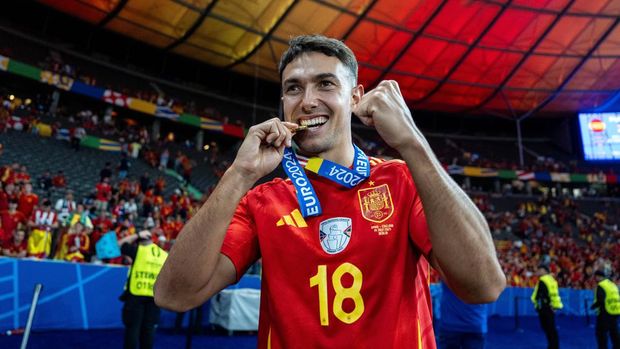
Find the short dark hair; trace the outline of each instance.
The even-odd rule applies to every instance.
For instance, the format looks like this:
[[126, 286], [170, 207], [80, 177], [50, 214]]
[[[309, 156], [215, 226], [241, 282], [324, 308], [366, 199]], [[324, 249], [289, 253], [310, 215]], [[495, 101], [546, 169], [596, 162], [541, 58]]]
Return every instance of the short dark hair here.
[[279, 75], [281, 80], [283, 72], [287, 65], [300, 55], [307, 52], [319, 52], [329, 56], [335, 57], [339, 59], [349, 71], [353, 80], [354, 86], [357, 82], [358, 74], [358, 66], [356, 58], [352, 50], [341, 41], [333, 38], [329, 38], [322, 35], [303, 35], [292, 38], [289, 42], [289, 48], [283, 54], [279, 63]]

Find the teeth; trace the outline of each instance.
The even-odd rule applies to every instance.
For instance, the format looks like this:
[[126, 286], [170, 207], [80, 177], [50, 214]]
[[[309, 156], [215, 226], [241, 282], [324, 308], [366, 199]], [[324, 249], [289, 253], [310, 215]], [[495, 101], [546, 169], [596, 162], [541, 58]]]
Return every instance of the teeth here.
[[312, 119], [305, 120], [301, 120], [300, 123], [301, 126], [311, 126], [320, 125], [325, 123], [329, 120], [325, 117], [320, 116]]

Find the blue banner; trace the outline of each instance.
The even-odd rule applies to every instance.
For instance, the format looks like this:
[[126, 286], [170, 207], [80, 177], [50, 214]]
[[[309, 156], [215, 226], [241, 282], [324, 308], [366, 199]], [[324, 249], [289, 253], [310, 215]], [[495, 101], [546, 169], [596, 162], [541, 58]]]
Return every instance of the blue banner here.
[[100, 100], [102, 99], [105, 91], [105, 89], [96, 86], [88, 85], [79, 81], [74, 81], [71, 87], [70, 91], [73, 92], [91, 97]]

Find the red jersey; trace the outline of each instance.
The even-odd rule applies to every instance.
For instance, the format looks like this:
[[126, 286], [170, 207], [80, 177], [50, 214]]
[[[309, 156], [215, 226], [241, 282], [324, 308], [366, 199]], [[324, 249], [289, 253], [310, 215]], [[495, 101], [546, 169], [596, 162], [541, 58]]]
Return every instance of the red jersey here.
[[16, 173], [15, 178], [15, 182], [18, 183], [30, 183], [31, 179], [30, 175], [28, 173], [22, 172], [18, 172], [20, 173]]
[[26, 217], [20, 211], [16, 211], [13, 213], [9, 213], [11, 212], [7, 210], [0, 213], [0, 217], [5, 236], [3, 240], [11, 237], [14, 231], [17, 227], [19, 223], [26, 224]]
[[18, 202], [17, 210], [23, 213], [27, 217], [31, 217], [34, 207], [39, 203], [39, 198], [37, 194], [32, 193], [28, 194], [25, 193], [20, 195]]
[[7, 193], [3, 190], [0, 189], [0, 211], [8, 210], [9, 206], [9, 197]]
[[25, 238], [21, 243], [16, 245], [13, 239], [11, 239], [6, 241], [2, 244], [2, 248], [3, 250], [7, 250], [12, 254], [16, 254], [27, 251], [27, 242]]
[[263, 271], [258, 348], [332, 348], [336, 347], [367, 348], [435, 348], [428, 281], [428, 264], [425, 258], [432, 249], [423, 208], [408, 168], [404, 162], [371, 159], [371, 174], [367, 180], [354, 188], [349, 189], [312, 173], [307, 172], [324, 212], [320, 216], [304, 218], [300, 213], [294, 187], [290, 180], [277, 179], [252, 189], [241, 201], [229, 227], [221, 252], [229, 257], [235, 266], [238, 278], [262, 256]]
[[111, 193], [111, 188], [110, 184], [103, 182], [101, 182], [96, 185], [96, 200], [99, 201], [108, 201], [110, 193]]

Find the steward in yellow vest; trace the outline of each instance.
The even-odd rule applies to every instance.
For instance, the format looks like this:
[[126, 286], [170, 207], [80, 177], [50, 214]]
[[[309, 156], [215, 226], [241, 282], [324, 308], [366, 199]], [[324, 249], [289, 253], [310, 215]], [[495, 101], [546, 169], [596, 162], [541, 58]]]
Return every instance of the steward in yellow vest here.
[[[559, 289], [558, 284], [551, 274], [547, 274], [540, 277], [538, 282], [531, 297], [531, 299], [534, 304], [536, 311], [540, 310], [546, 307], [550, 307], [554, 310], [561, 309], [563, 308], [563, 304], [559, 295]], [[540, 286], [542, 283], [542, 287]]]
[[136, 234], [130, 235], [118, 241], [122, 255], [131, 258], [133, 262], [129, 272], [128, 279], [121, 300], [125, 301], [122, 317], [125, 328], [124, 345], [125, 349], [141, 348], [153, 348], [155, 329], [160, 317], [160, 310], [154, 302], [153, 293], [153, 288], [158, 275], [167, 257], [168, 253], [152, 242], [152, 233], [146, 229]]
[[618, 317], [620, 314], [620, 297], [617, 285], [609, 279], [603, 271], [597, 271], [595, 274], [598, 284], [594, 296], [594, 302], [591, 309], [596, 309], [597, 314], [596, 333], [596, 337], [599, 349], [603, 348], [607, 349], [608, 339], [608, 333], [614, 349], [620, 348], [620, 340], [618, 330]]
[[538, 314], [541, 326], [547, 338], [549, 349], [559, 349], [559, 338], [555, 322], [555, 310], [563, 308], [563, 304], [559, 295], [559, 290], [558, 283], [550, 273], [547, 266], [543, 265], [538, 268], [537, 273], [539, 280], [534, 289], [531, 299]]

